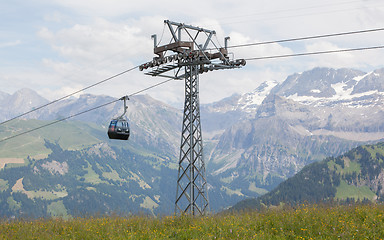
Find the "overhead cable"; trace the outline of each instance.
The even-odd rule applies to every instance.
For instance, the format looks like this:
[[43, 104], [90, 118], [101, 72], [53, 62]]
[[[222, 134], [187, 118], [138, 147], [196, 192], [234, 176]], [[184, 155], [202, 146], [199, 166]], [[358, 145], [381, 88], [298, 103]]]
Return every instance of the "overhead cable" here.
[[291, 54], [279, 55], [267, 56], [259, 57], [245, 58], [244, 60], [248, 61], [257, 60], [274, 59], [278, 58], [295, 57], [300, 56], [315, 55], [324, 54], [339, 53], [344, 52], [359, 51], [368, 50], [379, 49], [383, 49], [384, 47], [384, 46], [374, 46], [370, 47], [364, 47], [360, 48], [344, 49], [335, 50], [321, 51], [313, 52], [299, 53]]
[[261, 42], [244, 44], [229, 46], [226, 48], [235, 48], [253, 46], [270, 44], [275, 43], [279, 43], [297, 41], [307, 40], [312, 39], [323, 38], [339, 36], [349, 35], [367, 33], [372, 32], [383, 31], [384, 29], [384, 28], [375, 28], [377, 29], [372, 29], [356, 31], [337, 33], [321, 35], [309, 36], [305, 37], [293, 38], [278, 40]]
[[[59, 119], [47, 124], [43, 125], [15, 135], [1, 139], [0, 142], [1, 143], [6, 141], [17, 137], [43, 128], [50, 126], [69, 119], [75, 117], [106, 106], [114, 103], [122, 99], [120, 98], [103, 104], [75, 114], [70, 115], [66, 117]], [[153, 88], [166, 83], [175, 79], [168, 79], [166, 80], [158, 83], [133, 93], [127, 96], [133, 96]]]
[[117, 99], [117, 100], [112, 101], [84, 111], [74, 114], [69, 116], [52, 122], [29, 130], [6, 138], [0, 140], [0, 143], [17, 137], [34, 131], [50, 126], [66, 120], [77, 116], [83, 114], [97, 109], [111, 104], [116, 102], [120, 100], [121, 99]]
[[16, 116], [12, 118], [2, 122], [0, 124], [1, 125], [14, 120], [21, 117], [33, 112], [39, 110], [52, 104], [60, 101], [79, 93], [83, 91], [91, 88], [108, 81], [122, 75], [131, 71], [139, 67], [140, 66], [136, 66], [134, 67], [129, 69], [121, 72], [105, 79], [93, 84], [76, 91], [72, 93], [62, 97], [50, 102], [35, 108], [34, 108], [31, 110]]

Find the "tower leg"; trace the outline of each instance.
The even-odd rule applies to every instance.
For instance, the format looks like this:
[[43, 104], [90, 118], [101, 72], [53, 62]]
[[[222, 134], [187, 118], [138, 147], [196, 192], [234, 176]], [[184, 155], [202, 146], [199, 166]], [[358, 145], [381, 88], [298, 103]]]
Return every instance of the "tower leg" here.
[[175, 214], [203, 215], [208, 212], [208, 198], [206, 177], [205, 170], [205, 166], [203, 158], [203, 149], [201, 129], [199, 95], [199, 77], [198, 66], [185, 66], [185, 99], [183, 119], [181, 142], [179, 164], [178, 172], [177, 189], [175, 207]]

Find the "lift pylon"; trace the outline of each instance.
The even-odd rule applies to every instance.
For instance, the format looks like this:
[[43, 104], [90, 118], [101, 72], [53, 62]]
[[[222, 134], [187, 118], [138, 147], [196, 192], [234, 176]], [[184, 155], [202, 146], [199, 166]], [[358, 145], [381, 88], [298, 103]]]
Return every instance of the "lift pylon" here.
[[[206, 176], [206, 171], [203, 156], [203, 144], [200, 117], [199, 86], [199, 74], [214, 70], [240, 68], [246, 64], [244, 59], [233, 60], [228, 57], [227, 44], [229, 37], [225, 38], [225, 48], [218, 48], [211, 38], [216, 34], [215, 31], [166, 20], [164, 22], [170, 31], [171, 39], [170, 43], [162, 46], [158, 46], [156, 35], [152, 35], [154, 42], [154, 52], [157, 56], [151, 61], [138, 66], [141, 71], [146, 71], [146, 75], [165, 77], [185, 80], [185, 97], [180, 152], [175, 207], [175, 214], [205, 215], [209, 210], [208, 191]], [[169, 75], [172, 69], [173, 74]]]

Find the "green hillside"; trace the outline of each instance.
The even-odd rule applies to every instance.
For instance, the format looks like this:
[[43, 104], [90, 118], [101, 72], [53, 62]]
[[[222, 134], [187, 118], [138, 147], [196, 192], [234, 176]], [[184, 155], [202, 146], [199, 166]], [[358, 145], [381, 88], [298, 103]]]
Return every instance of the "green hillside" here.
[[111, 147], [106, 144], [99, 144], [81, 151], [63, 150], [58, 144], [45, 141], [45, 147], [51, 152], [46, 158], [40, 159], [28, 158], [24, 166], [18, 166], [6, 165], [0, 172], [0, 216], [22, 216], [35, 217], [58, 216], [67, 217], [71, 216], [119, 213], [124, 215], [142, 212], [153, 214], [168, 212], [173, 204], [167, 197], [173, 193], [173, 185], [167, 184], [173, 180], [175, 171], [168, 168], [169, 160], [140, 155], [125, 149], [120, 149], [116, 147]]
[[[6, 141], [0, 144], [0, 158], [25, 158], [28, 156], [36, 158], [46, 157], [51, 151], [45, 147], [45, 140], [59, 144], [63, 149], [76, 150], [83, 149], [97, 143], [101, 142], [99, 135], [102, 134], [101, 127], [93, 123], [75, 122], [61, 122], [38, 130]], [[0, 139], [28, 131], [50, 123], [53, 121], [29, 120], [17, 120], [9, 123], [5, 126], [0, 126]]]
[[[170, 212], [173, 204], [169, 196], [173, 196], [175, 185], [170, 183], [176, 178], [175, 161], [170, 154], [157, 155], [156, 146], [147, 147], [134, 141], [113, 141], [108, 139], [105, 127], [92, 123], [65, 121], [0, 143], [0, 216], [21, 216], [36, 217], [59, 216], [67, 217], [88, 214], [103, 214], [115, 212], [123, 214], [128, 214], [141, 212], [151, 214]], [[17, 120], [0, 127], [0, 139], [14, 135], [50, 123], [50, 121], [30, 120]]]
[[281, 183], [272, 191], [256, 199], [248, 199], [240, 202], [233, 206], [232, 210], [239, 210], [249, 208], [261, 208], [264, 206], [278, 206], [282, 204], [316, 203], [330, 201], [346, 202], [363, 201], [382, 201], [384, 194], [384, 143], [379, 143], [374, 145], [367, 145], [358, 147], [336, 158], [330, 157], [320, 162], [316, 162], [306, 166], [294, 176]]
[[[177, 172], [177, 162], [174, 149], [161, 135], [155, 134], [151, 138], [135, 125], [131, 124], [132, 134], [129, 141], [118, 141], [108, 139], [105, 127], [91, 123], [65, 121], [0, 143], [0, 216], [11, 217], [27, 216], [32, 217], [40, 217], [61, 216], [65, 217], [117, 213], [125, 215], [137, 213], [154, 214], [172, 214], [174, 209], [174, 200], [176, 188]], [[210, 191], [210, 199], [216, 203], [210, 209], [216, 211], [241, 200], [243, 196], [239, 196], [221, 188], [221, 183], [212, 176], [208, 176], [210, 185], [214, 187]], [[4, 126], [0, 126], [0, 139], [50, 123], [49, 121], [27, 120], [18, 120]]]

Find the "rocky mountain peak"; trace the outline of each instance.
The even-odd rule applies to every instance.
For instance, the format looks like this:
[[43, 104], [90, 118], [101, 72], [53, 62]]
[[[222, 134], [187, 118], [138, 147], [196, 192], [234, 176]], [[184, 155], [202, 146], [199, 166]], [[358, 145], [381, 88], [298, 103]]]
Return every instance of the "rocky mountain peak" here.
[[2, 101], [10, 96], [10, 94], [0, 91], [0, 101]]
[[257, 108], [256, 118], [264, 118], [273, 116], [277, 114], [280, 114], [288, 110], [292, 112], [295, 104], [293, 101], [292, 101], [281, 96], [272, 93], [267, 96], [266, 96], [261, 105]]
[[24, 104], [28, 106], [29, 107], [36, 107], [36, 105], [41, 104], [47, 103], [49, 101], [48, 100], [42, 97], [36, 92], [28, 88], [23, 88], [13, 93], [15, 94], [11, 95], [9, 101], [13, 101], [13, 103], [17, 105], [22, 104]]
[[233, 111], [239, 111], [247, 113], [255, 113], [265, 98], [271, 91], [274, 87], [278, 85], [278, 81], [272, 80], [270, 81], [266, 81], [260, 84], [257, 88], [250, 92], [242, 94], [234, 94], [231, 96], [223, 99], [217, 102], [210, 104], [205, 104], [201, 106], [205, 111], [212, 112], [219, 112], [223, 113]]
[[384, 68], [380, 69], [379, 69], [367, 74], [357, 83], [352, 92], [352, 94], [357, 94], [372, 91], [384, 92]]
[[242, 95], [240, 99], [238, 101], [238, 106], [243, 110], [247, 112], [255, 112], [256, 110], [261, 104], [265, 98], [278, 83], [278, 82], [273, 80], [271, 81], [266, 81], [259, 85], [256, 89], [251, 92]]
[[283, 83], [273, 90], [274, 93], [282, 96], [289, 97], [294, 97], [292, 96], [300, 97], [302, 96], [318, 98], [329, 98], [337, 94], [337, 89], [336, 91], [335, 86], [343, 85], [343, 87], [350, 88], [354, 86], [358, 82], [354, 79], [359, 76], [365, 75], [365, 73], [356, 70], [348, 69], [342, 69], [320, 68], [316, 68], [309, 71], [304, 72], [300, 74], [295, 74], [288, 77]]
[[367, 99], [380, 98], [384, 96], [384, 72], [383, 68], [367, 74], [361, 71], [350, 69], [315, 68], [315, 69], [298, 74], [290, 75], [284, 82], [273, 89], [271, 93], [276, 94], [306, 105], [327, 106], [333, 107], [340, 106], [341, 102], [345, 106], [352, 108], [360, 107], [366, 105]]
[[3, 113], [1, 117], [3, 119], [7, 119], [16, 115], [22, 113], [29, 111], [34, 108], [45, 104], [49, 101], [41, 96], [33, 90], [26, 88], [24, 88], [17, 91], [13, 95], [6, 94], [2, 96], [3, 98], [0, 103], [0, 108]]

